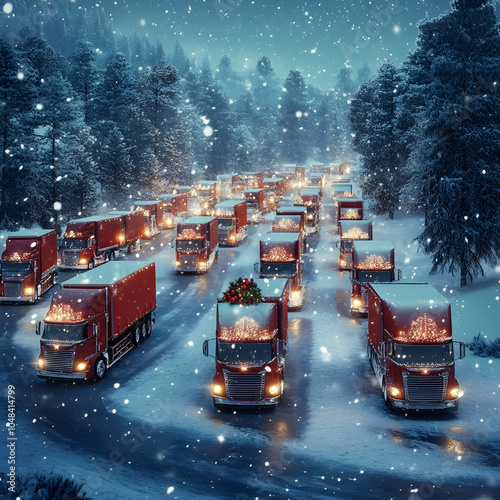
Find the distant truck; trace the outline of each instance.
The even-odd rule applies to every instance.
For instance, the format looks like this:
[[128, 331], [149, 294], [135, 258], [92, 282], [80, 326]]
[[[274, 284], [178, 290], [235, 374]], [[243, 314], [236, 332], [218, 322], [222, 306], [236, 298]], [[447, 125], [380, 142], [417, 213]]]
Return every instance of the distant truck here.
[[134, 347], [151, 335], [156, 305], [156, 289], [155, 264], [135, 261], [110, 262], [101, 268], [80, 274], [61, 284], [61, 288], [54, 293], [50, 308], [43, 322], [37, 324], [37, 334], [41, 335], [40, 340], [40, 353], [37, 363], [38, 377], [48, 379], [101, 380], [109, 368]]
[[236, 200], [227, 200], [215, 205], [215, 215], [218, 219], [218, 232], [219, 244], [222, 246], [236, 246], [247, 237], [248, 232], [247, 227], [247, 205], [246, 201]]
[[260, 261], [254, 264], [254, 270], [258, 273], [260, 278], [265, 278], [269, 279], [278, 278], [289, 278], [291, 286], [290, 293], [289, 308], [295, 310], [300, 309], [303, 302], [303, 296], [302, 275], [303, 271], [302, 252], [303, 246], [300, 233], [268, 233], [264, 239], [260, 240]]
[[332, 186], [333, 188], [333, 195], [334, 199], [343, 198], [354, 198], [356, 197], [352, 190], [352, 184], [345, 182], [333, 182]]
[[57, 282], [57, 236], [55, 230], [33, 230], [31, 231], [21, 231], [8, 236], [1, 258], [0, 267], [0, 302], [10, 301], [17, 302], [36, 302], [40, 296]]
[[138, 211], [143, 213], [145, 228], [143, 236], [144, 239], [149, 239], [161, 233], [163, 214], [163, 202], [159, 200], [141, 201], [136, 201], [131, 208], [131, 211]]
[[[405, 410], [456, 410], [462, 393], [455, 377], [455, 358], [462, 359], [465, 355], [465, 345], [461, 342], [453, 342], [452, 335], [451, 309], [449, 302], [428, 283], [370, 283], [368, 287], [368, 356], [389, 408]], [[455, 345], [460, 353], [455, 357]]]
[[180, 272], [203, 273], [209, 270], [218, 256], [219, 245], [218, 236], [218, 221], [216, 217], [206, 216], [195, 216], [186, 219], [177, 225], [177, 236], [175, 242], [175, 252], [176, 256], [175, 265], [176, 272]]
[[276, 198], [276, 202], [278, 202], [280, 198], [286, 193], [285, 186], [285, 182], [283, 178], [279, 177], [267, 177], [263, 179], [263, 186], [265, 190], [272, 190], [275, 194]]
[[366, 315], [368, 312], [368, 283], [384, 282], [388, 283], [400, 279], [401, 275], [401, 270], [395, 271], [395, 263], [394, 248], [392, 242], [383, 240], [355, 240], [352, 246], [352, 260], [351, 283], [352, 287], [351, 296], [351, 314], [356, 315]]
[[339, 270], [342, 271], [351, 269], [352, 261], [352, 256], [353, 242], [357, 240], [372, 240], [373, 238], [372, 222], [365, 220], [342, 220], [339, 224], [339, 238], [337, 245], [340, 251], [338, 265]]
[[[120, 250], [123, 250], [129, 253], [140, 250], [141, 246], [141, 238], [144, 233], [145, 225], [144, 218], [141, 212], [133, 211], [113, 211], [108, 215], [121, 217], [122, 221], [122, 234], [120, 237]], [[117, 256], [117, 252], [115, 252], [115, 257]]]
[[221, 201], [221, 181], [217, 180], [213, 181], [211, 180], [200, 180], [197, 185], [197, 193], [199, 205], [200, 212], [213, 209], [215, 205]]
[[162, 229], [171, 229], [175, 227], [179, 216], [188, 212], [188, 196], [186, 192], [181, 194], [164, 194], [159, 196], [160, 200], [162, 203]]
[[304, 206], [282, 205], [284, 206], [279, 206], [276, 210], [276, 216], [300, 216], [301, 220], [300, 222], [300, 226], [303, 239], [303, 250], [306, 246], [307, 236], [307, 208]]
[[363, 200], [356, 198], [338, 198], [337, 201], [336, 213], [337, 223], [338, 228], [340, 231], [340, 222], [343, 220], [362, 220], [364, 217], [364, 204]]
[[301, 194], [298, 196], [294, 202], [294, 206], [305, 206], [307, 209], [307, 225], [309, 229], [309, 232], [313, 232], [317, 231], [319, 227], [320, 217], [320, 206], [321, 198], [319, 192], [305, 190], [301, 190]]
[[[254, 280], [261, 290], [262, 302], [250, 305], [236, 306], [219, 298], [217, 305], [217, 320], [215, 346], [216, 371], [213, 379], [212, 388], [213, 403], [217, 407], [233, 407], [237, 406], [270, 407], [278, 405], [284, 388], [285, 357], [287, 349], [288, 309], [289, 285], [288, 279]], [[209, 344], [212, 340], [205, 340], [203, 344], [203, 354], [209, 357]]]
[[247, 213], [248, 223], [256, 223], [260, 221], [262, 214], [266, 211], [265, 196], [265, 188], [259, 188], [257, 189], [247, 189], [243, 191], [243, 196], [246, 201], [247, 205]]
[[77, 219], [68, 222], [62, 238], [59, 242], [59, 253], [58, 266], [63, 269], [86, 270], [105, 263], [116, 258], [124, 239], [122, 218], [116, 215], [111, 216], [96, 216]]

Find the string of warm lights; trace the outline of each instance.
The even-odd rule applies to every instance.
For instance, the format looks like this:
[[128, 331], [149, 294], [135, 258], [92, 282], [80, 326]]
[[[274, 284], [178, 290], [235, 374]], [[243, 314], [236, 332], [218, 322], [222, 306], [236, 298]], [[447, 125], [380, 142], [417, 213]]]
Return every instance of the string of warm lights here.
[[290, 219], [286, 218], [282, 218], [277, 222], [273, 223], [272, 228], [273, 231], [300, 231], [300, 226], [294, 221]]
[[264, 341], [272, 339], [274, 332], [267, 329], [262, 329], [254, 319], [245, 316], [235, 322], [234, 327], [221, 327], [219, 334], [219, 339], [222, 341], [232, 341], [236, 342], [251, 341]]
[[361, 218], [361, 210], [350, 209], [340, 214], [340, 219], [355, 220], [360, 220]]
[[203, 239], [203, 235], [190, 228], [184, 228], [181, 233], [177, 235], [177, 240], [199, 240]]
[[293, 255], [288, 252], [284, 247], [274, 247], [267, 253], [263, 254], [262, 259], [263, 261], [272, 262], [291, 262], [295, 260]]
[[397, 335], [397, 340], [401, 342], [408, 343], [434, 342], [437, 343], [445, 341], [449, 338], [449, 336], [446, 329], [439, 330], [435, 321], [424, 313], [424, 315], [411, 322], [411, 325], [409, 331], [399, 331]]
[[14, 253], [5, 260], [16, 262], [19, 262], [27, 260], [30, 258], [30, 253], [26, 253], [20, 254], [17, 252]]
[[347, 231], [342, 233], [341, 238], [344, 239], [360, 240], [369, 239], [369, 235], [368, 232], [363, 231], [362, 229], [357, 227], [352, 227], [354, 228], [351, 228]]
[[373, 254], [368, 256], [364, 261], [360, 262], [356, 265], [357, 269], [364, 270], [388, 270], [392, 269], [392, 263], [386, 260], [380, 255]]
[[74, 311], [71, 306], [67, 304], [56, 304], [58, 305], [53, 305], [47, 314], [45, 320], [51, 322], [56, 322], [61, 323], [65, 322], [70, 323], [78, 323], [84, 321], [84, 316], [82, 312], [78, 311]]

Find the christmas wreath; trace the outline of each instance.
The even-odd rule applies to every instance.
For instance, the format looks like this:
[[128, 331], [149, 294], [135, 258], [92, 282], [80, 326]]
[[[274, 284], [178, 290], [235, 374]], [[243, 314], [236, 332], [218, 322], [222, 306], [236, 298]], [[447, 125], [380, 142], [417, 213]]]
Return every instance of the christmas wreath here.
[[249, 305], [261, 302], [262, 300], [261, 289], [256, 284], [253, 279], [239, 278], [235, 281], [230, 283], [229, 288], [224, 292], [222, 300], [224, 302], [228, 302], [232, 304], [245, 305]]

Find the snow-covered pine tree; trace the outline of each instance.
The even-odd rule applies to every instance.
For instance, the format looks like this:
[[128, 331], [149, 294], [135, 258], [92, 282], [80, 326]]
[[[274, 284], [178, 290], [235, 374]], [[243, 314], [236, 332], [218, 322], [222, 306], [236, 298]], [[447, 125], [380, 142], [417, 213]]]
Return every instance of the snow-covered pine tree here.
[[281, 99], [281, 107], [279, 111], [279, 135], [281, 150], [281, 159], [283, 163], [291, 163], [304, 164], [310, 156], [312, 152], [312, 147], [307, 132], [307, 124], [309, 112], [309, 105], [307, 97], [307, 92], [305, 80], [300, 71], [296, 70], [291, 70], [286, 78]]
[[421, 88], [427, 98], [420, 124], [421, 137], [414, 144], [413, 159], [414, 167], [408, 190], [426, 209], [426, 225], [417, 240], [425, 253], [432, 254], [433, 260], [432, 272], [459, 273], [461, 286], [465, 286], [479, 274], [483, 275], [483, 263], [496, 265], [500, 252], [500, 207], [498, 195], [500, 186], [500, 95], [497, 87], [500, 77], [500, 33], [493, 6], [488, 0], [453, 0], [450, 13], [421, 24], [416, 52], [433, 55], [426, 69], [431, 77], [429, 83]]

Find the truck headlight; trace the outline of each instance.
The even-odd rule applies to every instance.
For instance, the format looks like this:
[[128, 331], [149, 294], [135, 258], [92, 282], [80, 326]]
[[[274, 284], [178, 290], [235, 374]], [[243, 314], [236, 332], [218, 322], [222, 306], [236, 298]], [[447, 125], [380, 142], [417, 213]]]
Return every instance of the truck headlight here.
[[86, 258], [83, 258], [79, 259], [79, 264], [81, 265], [85, 265], [87, 264], [87, 260]]
[[37, 362], [37, 364], [38, 368], [43, 369], [45, 366], [45, 360], [43, 358], [39, 358]]
[[199, 267], [201, 268], [205, 268], [207, 265], [208, 264], [204, 261], [200, 261], [199, 263]]
[[83, 362], [77, 364], [76, 369], [78, 371], [82, 371], [86, 369], [87, 367], [87, 363]]
[[175, 266], [178, 267], [180, 267], [181, 266], [181, 262], [178, 260], [175, 261]]
[[342, 259], [340, 260], [339, 261], [339, 265], [342, 267], [346, 265], [347, 264], [346, 260]]
[[313, 215], [311, 214], [310, 214], [306, 217], [310, 220], [314, 219], [313, 218]]
[[26, 287], [24, 290], [24, 295], [33, 295], [34, 291], [35, 290], [31, 287]]
[[273, 396], [277, 395], [279, 392], [279, 384], [277, 384], [269, 387], [269, 394]]
[[233, 235], [232, 234], [229, 238], [230, 241], [235, 241], [235, 236]]
[[212, 389], [212, 393], [215, 395], [221, 395], [222, 393], [222, 386], [217, 384], [213, 384]]
[[395, 387], [391, 387], [390, 389], [390, 393], [391, 397], [399, 397], [400, 393], [399, 389], [398, 389]]
[[463, 390], [462, 392], [459, 388], [455, 388], [451, 390], [450, 391], [450, 396], [455, 399], [459, 399], [460, 398], [463, 396]]
[[361, 307], [363, 304], [363, 302], [359, 299], [353, 299], [352, 304], [353, 307]]

